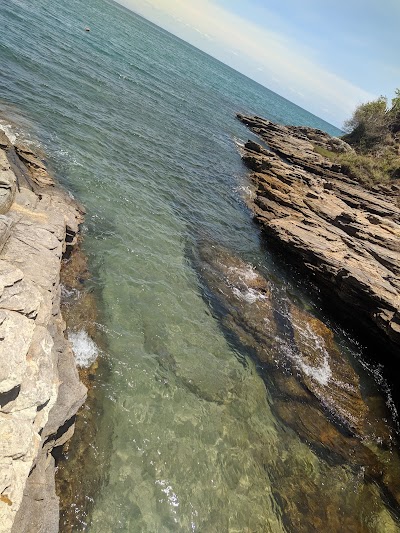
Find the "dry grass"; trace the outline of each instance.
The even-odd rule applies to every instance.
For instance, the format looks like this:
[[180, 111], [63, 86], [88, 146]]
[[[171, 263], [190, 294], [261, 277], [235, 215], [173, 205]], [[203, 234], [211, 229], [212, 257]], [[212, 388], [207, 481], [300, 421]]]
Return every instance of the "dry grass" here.
[[338, 153], [330, 151], [318, 146], [314, 146], [314, 151], [327, 158], [333, 162], [341, 165], [343, 173], [355, 180], [368, 187], [381, 183], [387, 183], [394, 179], [400, 179], [400, 157], [390, 149], [385, 150], [379, 155], [368, 155], [352, 152], [342, 153]]

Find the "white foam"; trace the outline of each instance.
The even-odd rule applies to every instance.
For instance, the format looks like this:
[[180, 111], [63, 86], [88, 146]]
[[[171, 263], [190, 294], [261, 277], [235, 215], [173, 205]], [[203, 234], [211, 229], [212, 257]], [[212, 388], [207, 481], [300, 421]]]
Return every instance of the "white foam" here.
[[245, 280], [252, 280], [257, 279], [258, 275], [253, 266], [248, 264], [245, 268], [230, 267], [227, 269], [231, 272], [234, 272], [239, 274], [240, 279]]
[[[176, 508], [178, 508], [180, 504], [177, 494], [174, 491], [170, 483], [166, 480], [161, 479], [154, 482], [161, 487], [161, 491], [166, 495], [167, 501], [173, 514], [177, 516], [177, 512]], [[174, 521], [177, 522], [177, 518], [174, 517]], [[164, 502], [161, 499], [160, 502]]]
[[307, 364], [302, 360], [298, 359], [299, 366], [307, 376], [316, 381], [321, 385], [326, 386], [329, 382], [332, 376], [332, 371], [330, 367], [328, 358], [327, 353], [324, 357], [322, 365], [318, 367], [313, 367]]
[[238, 298], [245, 301], [250, 304], [254, 303], [259, 300], [265, 300], [266, 296], [260, 292], [254, 289], [250, 288], [249, 288], [244, 292], [235, 287], [234, 286], [233, 291], [233, 292], [237, 298]]
[[321, 352], [322, 358], [322, 363], [320, 366], [316, 367], [309, 365], [300, 357], [296, 358], [299, 365], [305, 374], [319, 383], [324, 386], [328, 384], [332, 377], [332, 371], [329, 362], [330, 357], [326, 349], [324, 339], [318, 335], [311, 329], [309, 324], [306, 324], [304, 329], [297, 327], [298, 332], [302, 337], [304, 343], [309, 345], [313, 351]]
[[245, 141], [239, 138], [235, 137], [233, 137], [233, 140], [235, 144], [238, 148], [244, 148], [245, 146]]
[[68, 338], [72, 345], [72, 348], [74, 353], [77, 366], [86, 368], [91, 366], [92, 363], [96, 360], [99, 351], [97, 346], [93, 340], [89, 336], [86, 331], [82, 330], [76, 332], [71, 332], [68, 334]]
[[74, 288], [70, 289], [67, 289], [62, 283], [61, 285], [61, 295], [63, 299], [66, 299], [71, 297], [77, 294], [78, 292], [78, 290]]
[[275, 339], [280, 343], [281, 348], [288, 358], [292, 359], [296, 365], [298, 369], [310, 378], [318, 383], [322, 386], [326, 387], [332, 379], [332, 370], [330, 366], [330, 356], [326, 349], [324, 340], [313, 332], [308, 323], [304, 329], [297, 326], [294, 326], [302, 337], [304, 343], [309, 345], [313, 351], [319, 351], [322, 357], [321, 365], [316, 366], [312, 366], [305, 361], [301, 353], [294, 349], [284, 340], [278, 337]]
[[12, 144], [15, 144], [16, 140], [17, 142], [18, 134], [14, 132], [11, 125], [3, 122], [0, 122], [0, 130], [4, 132]]
[[242, 185], [244, 186], [240, 186], [236, 189], [239, 191], [245, 196], [249, 197], [253, 196], [254, 192], [254, 191], [250, 186], [246, 186]]
[[[245, 268], [238, 268], [232, 266], [228, 268], [228, 271], [237, 274], [241, 283], [239, 287], [234, 286], [232, 290], [234, 294], [237, 298], [245, 301], [251, 304], [257, 301], [261, 300], [265, 300], [267, 298], [262, 292], [258, 290], [248, 286], [248, 283], [256, 280], [259, 276], [255, 269], [256, 268], [248, 263]], [[235, 285], [234, 280], [231, 285]], [[229, 281], [229, 274], [228, 279]]]

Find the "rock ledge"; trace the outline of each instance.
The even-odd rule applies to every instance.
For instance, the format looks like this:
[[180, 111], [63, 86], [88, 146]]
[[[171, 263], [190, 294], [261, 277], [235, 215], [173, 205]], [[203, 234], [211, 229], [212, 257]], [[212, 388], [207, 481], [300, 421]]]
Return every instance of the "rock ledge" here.
[[62, 261], [77, 242], [80, 224], [83, 220], [83, 210], [66, 192], [56, 187], [43, 162], [27, 147], [13, 146], [5, 135], [0, 132], [0, 532], [31, 533], [40, 531], [57, 532], [59, 527], [58, 502], [54, 486], [55, 463], [54, 450], [65, 443], [73, 433], [75, 414], [86, 398], [86, 388], [80, 383], [71, 347], [65, 336], [65, 323], [60, 312], [61, 289], [60, 276]]
[[343, 174], [340, 165], [335, 164], [314, 151], [314, 145], [337, 151], [351, 151], [351, 147], [344, 142], [312, 128], [278, 125], [258, 117], [247, 117], [239, 114], [238, 118], [266, 143], [266, 148], [249, 140], [243, 148], [242, 160], [253, 171], [251, 178], [255, 186], [249, 205], [266, 235], [279, 243], [281, 248], [295, 257], [299, 265], [308, 271], [321, 289], [338, 299], [354, 312], [359, 319], [396, 346], [400, 345], [400, 212], [399, 201], [400, 185], [380, 186], [369, 191]]

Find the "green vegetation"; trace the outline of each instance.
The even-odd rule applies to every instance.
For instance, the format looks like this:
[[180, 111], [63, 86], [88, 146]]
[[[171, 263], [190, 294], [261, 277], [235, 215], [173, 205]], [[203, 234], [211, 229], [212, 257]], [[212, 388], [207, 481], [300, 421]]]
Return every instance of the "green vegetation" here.
[[379, 155], [381, 151], [391, 147], [398, 147], [399, 140], [397, 135], [400, 131], [400, 90], [396, 88], [395, 95], [389, 108], [387, 97], [381, 96], [376, 100], [362, 104], [356, 108], [351, 118], [345, 122], [344, 127], [347, 132], [343, 139], [354, 147], [359, 153], [373, 153]]
[[394, 179], [400, 179], [400, 89], [397, 89], [389, 107], [387, 97], [381, 96], [376, 100], [362, 104], [356, 108], [351, 118], [345, 122], [344, 126], [347, 133], [341, 138], [353, 147], [354, 152], [336, 153], [317, 146], [313, 147], [316, 152], [341, 165], [343, 173], [367, 186], [371, 186], [378, 183], [389, 182]]
[[336, 156], [341, 155], [336, 152], [334, 152], [322, 147], [323, 146], [315, 145], [314, 143], [313, 148], [314, 146], [314, 151], [320, 155], [329, 159], [336, 162]]
[[388, 182], [392, 179], [400, 177], [400, 157], [395, 155], [392, 151], [388, 150], [383, 153], [378, 157], [371, 155], [354, 152], [339, 153], [330, 151], [318, 146], [314, 146], [314, 151], [336, 163], [341, 165], [341, 169], [344, 174], [368, 187], [375, 185], [375, 184]]

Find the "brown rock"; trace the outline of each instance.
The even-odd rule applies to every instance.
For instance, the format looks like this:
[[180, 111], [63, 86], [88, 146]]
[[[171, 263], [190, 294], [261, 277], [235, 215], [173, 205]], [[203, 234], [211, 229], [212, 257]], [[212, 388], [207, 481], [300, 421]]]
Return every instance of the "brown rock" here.
[[298, 262], [331, 297], [339, 300], [354, 311], [358, 320], [370, 325], [396, 345], [400, 344], [400, 211], [398, 203], [399, 191], [392, 188], [378, 187], [373, 191], [367, 190], [341, 173], [339, 168], [313, 150], [313, 144], [344, 150], [349, 150], [345, 143], [320, 131], [309, 128], [281, 126], [257, 117], [245, 117], [240, 114], [239, 119], [246, 124], [268, 144], [271, 153], [267, 155], [265, 149], [253, 142], [244, 147], [243, 160], [255, 173], [251, 177], [257, 188], [254, 197], [249, 204], [266, 235], [279, 243], [282, 249], [297, 257]]
[[25, 146], [20, 145], [16, 145], [15, 150], [19, 158], [27, 168], [30, 174], [31, 178], [35, 183], [41, 187], [52, 186], [55, 184], [54, 179], [50, 176], [44, 163], [32, 150]]
[[372, 477], [379, 478], [382, 474], [383, 466], [379, 464], [378, 458], [358, 439], [350, 436], [346, 436], [342, 433], [332, 424], [328, 420], [321, 411], [313, 406], [296, 403], [277, 401], [273, 407], [278, 417], [299, 434], [302, 439], [308, 443], [315, 449], [319, 449], [333, 455], [333, 460], [341, 460], [358, 467], [364, 467]]
[[[369, 410], [361, 395], [359, 378], [348, 360], [335, 344], [332, 331], [319, 320], [292, 303], [287, 303], [288, 309], [282, 311], [275, 301], [275, 297], [270, 283], [252, 267], [219, 246], [201, 248], [202, 276], [225, 310], [224, 324], [235, 332], [240, 341], [254, 350], [260, 361], [267, 364], [274, 376], [279, 374], [279, 388], [291, 396], [304, 397], [310, 392], [309, 400], [314, 398], [351, 432], [358, 435], [364, 435], [364, 429]], [[296, 388], [293, 382], [294, 375], [299, 384]]]
[[376, 400], [367, 401], [362, 394], [359, 377], [345, 354], [336, 344], [333, 333], [324, 323], [289, 300], [279, 296], [271, 284], [254, 268], [220, 246], [204, 244], [199, 248], [200, 277], [217, 302], [216, 308], [221, 315], [223, 326], [235, 335], [236, 339], [252, 353], [262, 365], [264, 379], [268, 387], [274, 390], [273, 409], [278, 418], [291, 428], [307, 443], [327, 460], [333, 463], [341, 462], [366, 472], [369, 477], [377, 481], [399, 502], [400, 493], [395, 474], [391, 474], [391, 465], [398, 465], [399, 455], [393, 445], [394, 432], [383, 403]]

